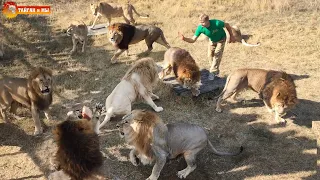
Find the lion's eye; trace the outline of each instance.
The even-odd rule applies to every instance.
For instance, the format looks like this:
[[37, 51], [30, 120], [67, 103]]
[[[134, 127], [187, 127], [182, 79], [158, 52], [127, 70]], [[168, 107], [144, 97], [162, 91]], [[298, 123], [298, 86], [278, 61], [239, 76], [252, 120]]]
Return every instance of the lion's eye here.
[[40, 82], [43, 82], [42, 78], [41, 80], [40, 78]]
[[129, 122], [127, 121], [123, 122], [126, 124]]

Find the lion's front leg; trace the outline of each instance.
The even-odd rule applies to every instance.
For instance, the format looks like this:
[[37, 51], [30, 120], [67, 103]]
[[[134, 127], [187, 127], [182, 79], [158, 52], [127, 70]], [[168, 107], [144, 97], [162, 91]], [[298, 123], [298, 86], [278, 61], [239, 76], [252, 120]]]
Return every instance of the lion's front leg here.
[[138, 166], [140, 162], [139, 158], [136, 156], [138, 155], [136, 150], [134, 149], [131, 150], [129, 155], [130, 161], [134, 166]]
[[157, 180], [159, 178], [161, 170], [162, 170], [166, 162], [167, 154], [167, 153], [160, 148], [158, 147], [152, 147], [153, 151], [157, 151], [153, 154], [155, 154], [156, 162], [152, 170], [152, 174], [146, 179], [148, 180]]
[[86, 52], [85, 51], [85, 47], [87, 42], [87, 38], [85, 38], [83, 42], [82, 49], [82, 53]]
[[279, 124], [286, 124], [286, 120], [281, 117], [277, 110], [275, 110], [275, 121]]
[[113, 64], [117, 62], [117, 58], [125, 51], [127, 50], [124, 49], [118, 49], [111, 59], [111, 63]]
[[71, 49], [70, 53], [72, 56], [76, 51], [76, 46], [78, 41], [73, 37], [72, 38], [73, 47], [72, 50]]
[[39, 117], [39, 111], [37, 107], [33, 104], [31, 106], [32, 119], [33, 118], [35, 124], [35, 128], [34, 135], [38, 135], [42, 133], [43, 131], [42, 126], [41, 128], [41, 123]]

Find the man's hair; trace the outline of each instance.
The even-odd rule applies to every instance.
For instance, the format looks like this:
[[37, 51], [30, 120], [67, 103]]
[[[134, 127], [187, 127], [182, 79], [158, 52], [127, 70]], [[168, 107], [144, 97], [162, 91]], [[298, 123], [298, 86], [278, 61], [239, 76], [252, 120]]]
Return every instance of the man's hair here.
[[209, 16], [205, 14], [201, 14], [199, 17], [199, 19], [201, 22], [208, 21], [209, 20]]

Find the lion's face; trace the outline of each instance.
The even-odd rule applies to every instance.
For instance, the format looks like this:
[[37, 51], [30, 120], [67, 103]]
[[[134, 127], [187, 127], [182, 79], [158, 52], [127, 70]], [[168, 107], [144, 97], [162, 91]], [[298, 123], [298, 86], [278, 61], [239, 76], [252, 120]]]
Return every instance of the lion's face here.
[[120, 43], [123, 37], [123, 33], [118, 29], [118, 27], [113, 26], [109, 26], [108, 29], [108, 33], [109, 41], [114, 45], [116, 45]]
[[40, 73], [32, 80], [33, 88], [38, 89], [41, 94], [44, 95], [50, 95], [52, 92], [52, 78], [50, 74], [44, 73]]
[[98, 10], [98, 6], [96, 5], [91, 3], [90, 6], [90, 8], [94, 16], [97, 16]]
[[277, 112], [281, 115], [285, 115], [288, 110], [297, 103], [297, 99], [295, 98], [290, 97], [284, 93], [279, 92], [271, 98], [272, 109]]
[[183, 85], [184, 88], [191, 89], [197, 89], [199, 88], [201, 84], [200, 79], [200, 72], [198, 71], [193, 71], [188, 69], [184, 69], [182, 72], [178, 72], [178, 77], [177, 79], [180, 84]]
[[123, 116], [122, 120], [117, 126], [119, 129], [120, 133], [120, 137], [124, 138], [128, 141], [130, 141], [129, 137], [135, 132], [136, 133], [138, 133], [140, 127], [138, 121], [141, 120], [142, 116], [142, 115], [141, 111], [135, 110], [132, 111], [132, 112], [124, 116]]

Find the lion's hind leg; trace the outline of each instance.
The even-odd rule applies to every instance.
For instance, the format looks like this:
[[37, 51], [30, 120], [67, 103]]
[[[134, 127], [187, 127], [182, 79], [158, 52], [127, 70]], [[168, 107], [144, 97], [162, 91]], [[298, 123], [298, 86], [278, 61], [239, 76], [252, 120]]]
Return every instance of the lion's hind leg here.
[[156, 42], [161, 45], [165, 46], [168, 50], [170, 47], [169, 43], [167, 42], [163, 34], [164, 33], [162, 33], [159, 38], [154, 42]]
[[197, 153], [203, 149], [205, 147], [198, 147], [198, 148], [187, 151], [183, 154], [186, 162], [187, 163], [187, 167], [184, 169], [180, 171], [178, 171], [177, 176], [182, 179], [182, 178], [186, 178], [189, 174], [195, 170], [197, 166], [196, 165], [196, 157]]

